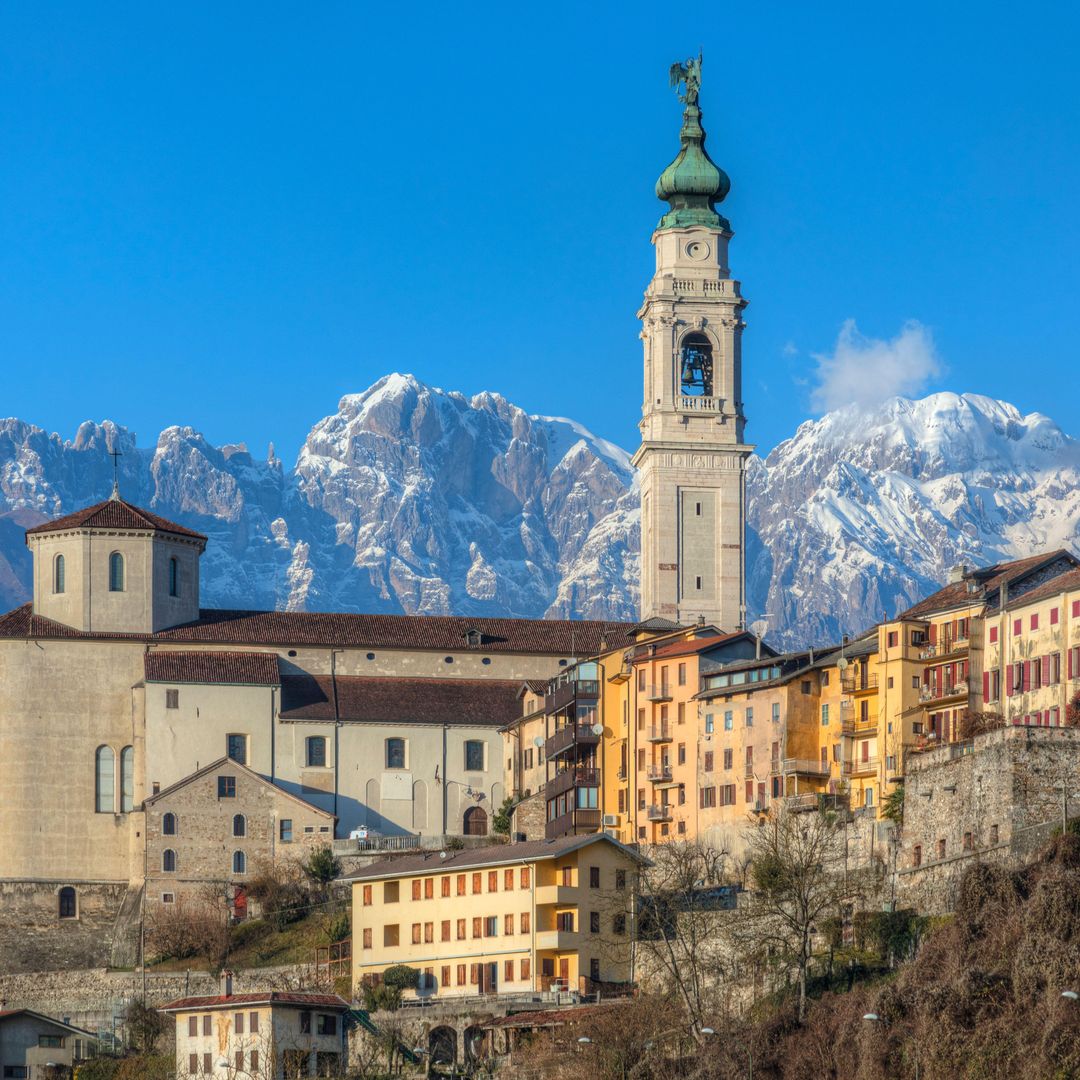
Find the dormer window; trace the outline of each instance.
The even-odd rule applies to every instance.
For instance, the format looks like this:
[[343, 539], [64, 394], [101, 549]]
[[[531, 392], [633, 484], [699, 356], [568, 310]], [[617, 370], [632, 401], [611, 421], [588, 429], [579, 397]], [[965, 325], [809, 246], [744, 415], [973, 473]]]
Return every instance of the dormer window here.
[[121, 553], [117, 552], [112, 552], [109, 557], [109, 592], [123, 592], [125, 587], [124, 578], [124, 559]]
[[478, 648], [482, 643], [482, 633], [476, 629], [468, 629], [464, 635], [467, 647], [472, 648]]
[[168, 588], [169, 596], [174, 597], [179, 597], [179, 575], [178, 560], [174, 557], [170, 557], [168, 564]]
[[61, 594], [65, 592], [65, 559], [63, 554], [59, 554], [55, 557], [54, 564], [54, 576], [53, 589], [54, 593]]

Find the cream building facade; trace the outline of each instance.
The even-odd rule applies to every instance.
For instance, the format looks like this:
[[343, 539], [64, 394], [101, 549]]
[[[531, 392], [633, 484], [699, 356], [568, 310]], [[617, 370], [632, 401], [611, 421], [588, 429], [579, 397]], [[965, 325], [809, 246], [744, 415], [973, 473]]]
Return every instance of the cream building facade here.
[[714, 208], [728, 194], [729, 179], [707, 156], [695, 81], [700, 81], [700, 62], [689, 72], [679, 154], [656, 183], [657, 196], [670, 204], [652, 237], [657, 265], [640, 310], [644, 351], [644, 387], [641, 429], [642, 442], [633, 460], [641, 475], [641, 618], [661, 617], [689, 626], [701, 621], [729, 631], [743, 628], [746, 618], [744, 532], [745, 512], [745, 462], [753, 447], [745, 444], [741, 376], [741, 339], [745, 301], [728, 264], [729, 224]]

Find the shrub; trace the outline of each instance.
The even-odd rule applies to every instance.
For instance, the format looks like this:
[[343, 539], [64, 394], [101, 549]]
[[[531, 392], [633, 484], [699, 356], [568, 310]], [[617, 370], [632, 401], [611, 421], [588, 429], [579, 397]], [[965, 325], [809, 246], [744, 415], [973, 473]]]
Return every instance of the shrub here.
[[331, 943], [339, 942], [348, 938], [350, 933], [350, 920], [347, 912], [343, 912], [332, 917], [326, 931], [328, 939]]
[[158, 1040], [166, 1028], [166, 1017], [156, 1009], [147, 1005], [142, 1001], [132, 1001], [125, 1012], [125, 1023], [128, 1039], [135, 1048], [147, 1054], [152, 1054]]
[[333, 854], [332, 849], [327, 845], [322, 845], [314, 850], [303, 867], [305, 874], [321, 892], [325, 892], [331, 882], [341, 874], [341, 863]]
[[406, 989], [415, 989], [419, 988], [420, 970], [407, 965], [398, 964], [385, 969], [382, 981], [384, 985], [399, 991]]
[[494, 815], [492, 821], [492, 829], [495, 834], [508, 836], [511, 830], [513, 810], [516, 804], [512, 796], [507, 796], [498, 810]]
[[277, 863], [267, 862], [259, 865], [254, 876], [247, 884], [247, 895], [259, 904], [263, 917], [278, 931], [306, 916], [311, 908], [311, 897], [304, 883], [304, 869], [293, 863]]

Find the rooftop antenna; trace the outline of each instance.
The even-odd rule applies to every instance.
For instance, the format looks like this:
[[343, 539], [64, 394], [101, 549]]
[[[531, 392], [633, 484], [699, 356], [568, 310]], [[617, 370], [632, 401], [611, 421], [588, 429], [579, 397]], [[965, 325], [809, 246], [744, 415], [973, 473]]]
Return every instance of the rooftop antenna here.
[[106, 453], [113, 458], [113, 482], [112, 493], [110, 497], [111, 500], [120, 500], [119, 487], [118, 458], [122, 456], [122, 452], [114, 448]]

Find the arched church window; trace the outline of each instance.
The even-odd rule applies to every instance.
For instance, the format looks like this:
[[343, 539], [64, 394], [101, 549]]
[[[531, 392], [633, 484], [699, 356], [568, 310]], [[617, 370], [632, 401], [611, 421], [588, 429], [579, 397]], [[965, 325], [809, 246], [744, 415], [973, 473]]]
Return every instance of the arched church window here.
[[112, 552], [109, 557], [109, 590], [113, 592], [119, 592], [124, 591], [124, 560], [122, 555], [118, 552]]
[[177, 835], [177, 819], [175, 814], [171, 812], [167, 812], [163, 817], [162, 822], [162, 831], [163, 835]]
[[246, 873], [246, 857], [244, 851], [235, 851], [233, 854], [233, 873], [237, 875], [242, 875]]
[[246, 837], [246, 821], [244, 815], [238, 814], [233, 817], [233, 837]]
[[95, 808], [97, 813], [113, 813], [115, 808], [114, 796], [115, 790], [115, 754], [111, 747], [101, 746], [96, 750], [95, 801]]
[[174, 557], [170, 557], [168, 565], [168, 587], [170, 597], [179, 597], [179, 577], [178, 560]]
[[713, 364], [712, 347], [706, 336], [700, 333], [690, 333], [683, 339], [680, 349], [680, 382], [682, 395], [711, 397], [714, 393]]
[[133, 811], [134, 773], [134, 756], [133, 747], [127, 746], [122, 749], [120, 758], [121, 770], [121, 813], [127, 813]]
[[162, 856], [162, 872], [176, 872], [177, 859], [176, 852], [172, 849], [164, 849]]
[[54, 564], [54, 593], [65, 593], [65, 559], [63, 554], [59, 554], [55, 557]]

